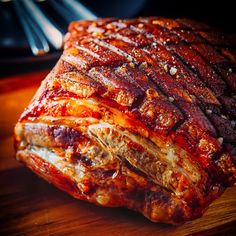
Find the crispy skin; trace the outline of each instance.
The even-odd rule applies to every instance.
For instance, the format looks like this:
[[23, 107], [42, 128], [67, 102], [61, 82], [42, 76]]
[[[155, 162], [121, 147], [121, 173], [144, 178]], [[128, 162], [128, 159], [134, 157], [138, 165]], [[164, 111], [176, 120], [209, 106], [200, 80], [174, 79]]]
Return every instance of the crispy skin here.
[[232, 36], [228, 37], [205, 25], [185, 19], [169, 19], [153, 17], [129, 20], [103, 19], [95, 21], [81, 21], [71, 23], [65, 39], [64, 51], [58, 63], [44, 81], [28, 107], [21, 116], [15, 128], [15, 143], [18, 159], [40, 176], [76, 198], [89, 201], [100, 205], [114, 207], [123, 206], [140, 212], [153, 221], [177, 224], [200, 217], [212, 201], [221, 195], [226, 187], [235, 185], [236, 135], [235, 127], [236, 119], [235, 51], [231, 43]]

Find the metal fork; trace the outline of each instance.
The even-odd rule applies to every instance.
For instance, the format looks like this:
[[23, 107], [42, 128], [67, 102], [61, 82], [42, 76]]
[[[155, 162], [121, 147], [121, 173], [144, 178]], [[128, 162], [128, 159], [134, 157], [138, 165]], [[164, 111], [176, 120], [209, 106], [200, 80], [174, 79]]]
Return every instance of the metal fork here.
[[28, 16], [24, 9], [25, 8], [22, 8], [19, 2], [20, 1], [14, 0], [13, 2], [16, 13], [20, 21], [28, 41], [30, 47], [32, 52], [35, 56], [43, 55], [48, 52], [49, 52], [49, 46], [47, 41], [45, 37], [42, 33], [38, 27]]
[[[63, 34], [47, 17], [37, 5], [33, 0], [13, 0], [13, 4], [28, 41], [30, 47], [33, 54], [37, 56], [45, 54], [49, 52], [50, 48], [48, 42], [56, 49], [61, 49], [63, 42]], [[61, 0], [60, 2], [55, 0], [50, 0], [48, 1], [51, 5], [57, 12], [59, 14], [69, 22], [72, 20], [72, 14], [74, 17], [73, 19], [95, 19], [98, 17], [78, 1], [72, 0]]]
[[31, 18], [35, 21], [42, 31], [47, 39], [56, 49], [60, 49], [62, 47], [63, 41], [63, 34], [54, 26], [40, 9], [33, 1], [29, 0], [21, 0], [22, 3], [27, 10], [27, 11]]

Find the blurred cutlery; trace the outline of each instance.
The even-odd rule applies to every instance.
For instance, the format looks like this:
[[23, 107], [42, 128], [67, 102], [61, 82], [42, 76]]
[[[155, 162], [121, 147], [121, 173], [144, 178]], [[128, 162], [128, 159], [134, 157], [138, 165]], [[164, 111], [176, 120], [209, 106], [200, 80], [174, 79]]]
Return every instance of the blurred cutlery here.
[[43, 13], [40, 9], [33, 1], [29, 0], [20, 0], [28, 11], [28, 13], [31, 17], [31, 18], [35, 20], [43, 32], [45, 36], [51, 44], [52, 44], [54, 48], [59, 49], [62, 47], [63, 43], [63, 35], [49, 20]]
[[75, 14], [76, 14], [79, 19], [84, 19], [93, 20], [99, 18], [87, 8], [78, 1], [74, 0], [62, 0], [63, 3]]
[[49, 50], [49, 46], [45, 37], [35, 23], [28, 17], [27, 13], [20, 3], [20, 1], [14, 0], [13, 2], [14, 8], [22, 26], [28, 41], [30, 47], [33, 54], [37, 56], [40, 55], [42, 55], [48, 52]]

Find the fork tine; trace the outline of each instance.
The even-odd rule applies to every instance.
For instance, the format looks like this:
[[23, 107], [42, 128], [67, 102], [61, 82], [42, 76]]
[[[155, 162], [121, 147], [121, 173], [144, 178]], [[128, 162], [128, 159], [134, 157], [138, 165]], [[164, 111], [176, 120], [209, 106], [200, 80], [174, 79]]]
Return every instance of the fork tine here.
[[46, 54], [49, 50], [49, 46], [44, 36], [39, 30], [35, 24], [31, 20], [28, 16], [27, 18], [27, 14], [20, 4], [19, 1], [15, 0], [13, 2], [14, 9], [19, 19], [24, 31], [28, 41], [30, 47], [33, 54], [37, 56], [40, 55]]
[[41, 29], [45, 36], [48, 40], [56, 49], [60, 49], [62, 47], [63, 43], [63, 35], [49, 20], [42, 12], [38, 6], [33, 2], [30, 0], [21, 0], [23, 4], [28, 11], [28, 13], [37, 23]]

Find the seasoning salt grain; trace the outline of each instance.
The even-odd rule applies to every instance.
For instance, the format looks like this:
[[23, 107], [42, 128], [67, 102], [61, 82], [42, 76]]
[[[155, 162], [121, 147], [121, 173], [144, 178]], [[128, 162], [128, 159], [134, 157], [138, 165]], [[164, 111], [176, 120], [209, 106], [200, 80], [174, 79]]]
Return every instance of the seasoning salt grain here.
[[175, 75], [177, 73], [177, 69], [175, 67], [171, 67], [169, 72], [170, 72], [171, 75]]
[[206, 111], [207, 114], [212, 114], [212, 110], [208, 109]]
[[223, 143], [223, 137], [219, 137], [218, 140], [218, 141], [220, 144], [221, 146]]

